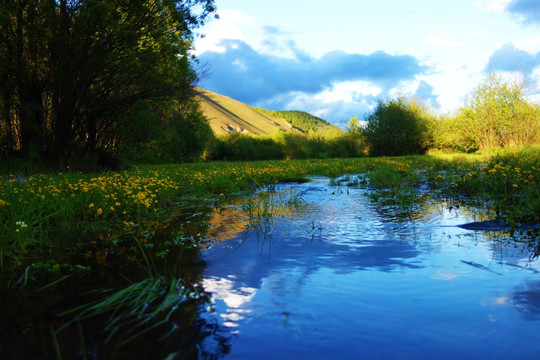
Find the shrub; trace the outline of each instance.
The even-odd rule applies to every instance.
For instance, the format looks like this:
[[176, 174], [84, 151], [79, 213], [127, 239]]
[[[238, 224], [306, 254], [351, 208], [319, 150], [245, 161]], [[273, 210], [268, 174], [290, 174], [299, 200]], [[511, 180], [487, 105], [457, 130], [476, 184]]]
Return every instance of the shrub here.
[[218, 138], [214, 142], [210, 158], [214, 160], [266, 160], [289, 159], [326, 158], [351, 157], [364, 156], [366, 147], [363, 133], [343, 133], [333, 136], [324, 136], [318, 133], [307, 135], [299, 133], [290, 133], [278, 132], [271, 136], [253, 136], [234, 132]]
[[431, 141], [431, 136], [429, 130], [429, 118], [426, 110], [415, 102], [401, 98], [397, 98], [389, 101], [379, 101], [373, 113], [366, 117], [367, 125], [363, 131], [367, 141], [370, 155], [379, 156], [391, 156], [413, 154], [421, 154], [425, 153]]
[[214, 136], [207, 120], [202, 113], [197, 103], [193, 101], [180, 102], [176, 101], [160, 102], [147, 101], [139, 104], [130, 111], [122, 115], [127, 118], [121, 121], [125, 126], [118, 127], [116, 137], [119, 141], [118, 149], [121, 155], [132, 161], [138, 162], [153, 163], [177, 161], [192, 161], [204, 159]]
[[464, 142], [469, 144], [476, 150], [482, 151], [497, 147], [522, 147], [538, 142], [540, 134], [540, 110], [538, 105], [532, 105], [526, 101], [526, 81], [522, 79], [511, 81], [505, 81], [495, 73], [491, 73], [486, 80], [477, 87], [469, 96], [464, 107], [456, 117], [456, 121]]

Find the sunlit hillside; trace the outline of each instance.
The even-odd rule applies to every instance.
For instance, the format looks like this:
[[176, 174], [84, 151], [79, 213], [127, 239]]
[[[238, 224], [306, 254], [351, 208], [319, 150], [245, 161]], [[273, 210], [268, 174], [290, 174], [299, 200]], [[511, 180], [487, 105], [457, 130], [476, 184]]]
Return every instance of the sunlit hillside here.
[[213, 131], [217, 135], [223, 135], [232, 132], [239, 132], [256, 135], [266, 135], [275, 133], [277, 131], [296, 131], [291, 124], [284, 120], [263, 113], [243, 103], [233, 99], [201, 88], [197, 88], [197, 97], [203, 112], [207, 118]]
[[338, 129], [322, 119], [305, 112], [299, 111], [271, 111], [252, 107], [246, 104], [223, 95], [218, 94], [201, 88], [196, 88], [197, 94], [197, 98], [204, 114], [208, 120], [213, 131], [217, 135], [222, 135], [233, 132], [238, 132], [255, 135], [265, 135], [272, 134], [278, 131], [307, 133], [311, 130], [317, 132], [323, 132], [330, 129]]

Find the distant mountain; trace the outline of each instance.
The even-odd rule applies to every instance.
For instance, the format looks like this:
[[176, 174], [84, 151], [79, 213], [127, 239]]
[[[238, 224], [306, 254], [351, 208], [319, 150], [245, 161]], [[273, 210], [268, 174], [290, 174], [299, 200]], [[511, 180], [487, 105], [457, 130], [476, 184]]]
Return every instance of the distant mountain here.
[[323, 131], [328, 128], [336, 128], [324, 120], [301, 111], [272, 111], [255, 108], [231, 98], [200, 88], [196, 88], [197, 101], [199, 102], [203, 113], [209, 121], [210, 126], [216, 135], [223, 135], [232, 132], [238, 132], [255, 135], [270, 135], [277, 131], [294, 132], [301, 132], [306, 133], [310, 130], [319, 131]]

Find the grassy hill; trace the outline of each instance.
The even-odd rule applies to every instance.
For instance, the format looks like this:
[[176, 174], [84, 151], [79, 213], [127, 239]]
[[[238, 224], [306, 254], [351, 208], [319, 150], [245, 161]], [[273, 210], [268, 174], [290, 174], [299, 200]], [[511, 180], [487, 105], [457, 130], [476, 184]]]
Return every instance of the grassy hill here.
[[269, 135], [278, 131], [307, 133], [311, 130], [318, 132], [333, 128], [338, 129], [324, 120], [302, 111], [272, 111], [256, 108], [228, 97], [200, 88], [196, 88], [197, 95], [197, 99], [205, 116], [206, 116], [215, 135], [223, 135], [232, 132], [238, 132], [255, 135]]
[[267, 135], [272, 134], [277, 131], [294, 131], [293, 126], [283, 119], [277, 118], [259, 111], [246, 104], [225, 96], [206, 90], [200, 88], [196, 88], [198, 100], [204, 115], [206, 116], [213, 131], [217, 135], [223, 135], [235, 131], [255, 135]]
[[330, 129], [335, 129], [336, 127], [332, 125], [325, 120], [321, 118], [312, 115], [308, 113], [303, 111], [293, 110], [288, 110], [274, 111], [257, 108], [254, 108], [258, 111], [271, 116], [285, 120], [289, 123], [295, 128], [304, 133], [308, 133], [310, 131], [319, 132], [323, 132]]

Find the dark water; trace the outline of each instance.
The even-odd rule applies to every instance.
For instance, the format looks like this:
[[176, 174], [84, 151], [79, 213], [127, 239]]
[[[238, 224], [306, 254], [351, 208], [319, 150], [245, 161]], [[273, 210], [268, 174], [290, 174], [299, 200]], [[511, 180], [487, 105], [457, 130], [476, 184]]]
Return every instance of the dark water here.
[[[248, 234], [239, 232], [232, 226], [226, 239], [221, 239], [201, 254], [207, 263], [203, 275], [204, 288], [211, 293], [215, 313], [204, 315], [218, 318], [219, 323], [230, 332], [230, 352], [225, 358], [238, 359], [540, 359], [540, 267], [531, 244], [502, 233], [484, 233], [461, 229], [454, 225], [482, 219], [483, 214], [423, 199], [413, 206], [405, 209], [395, 204], [371, 200], [365, 190], [341, 187], [329, 187], [327, 179], [315, 179], [307, 184], [283, 186], [276, 191], [292, 191], [307, 203], [279, 210], [273, 220], [255, 227]], [[228, 211], [234, 216], [236, 208], [231, 206]]]
[[[492, 218], [492, 214], [451, 203], [431, 200], [427, 193], [411, 202], [395, 196], [374, 196], [372, 191], [355, 187], [331, 186], [327, 178], [313, 178], [311, 182], [303, 184], [281, 184], [272, 189], [225, 202], [220, 199], [201, 205], [185, 204], [176, 220], [156, 225], [156, 235], [147, 242], [145, 251], [153, 260], [156, 272], [184, 279], [189, 293], [192, 286], [205, 296], [187, 299], [181, 306], [174, 305], [149, 322], [144, 316], [127, 317], [106, 330], [115, 314], [72, 320], [78, 313], [60, 314], [110, 293], [98, 289], [120, 290], [148, 277], [148, 267], [124, 261], [134, 254], [132, 237], [124, 239], [102, 265], [92, 264], [92, 274], [74, 276], [44, 289], [34, 289], [29, 285], [19, 291], [3, 290], [0, 294], [0, 359], [370, 359], [540, 359], [540, 265], [537, 259], [538, 243], [525, 237], [501, 232], [479, 232], [462, 229], [455, 225]], [[203, 247], [173, 247], [166, 257], [160, 257], [180, 231]], [[165, 290], [157, 295], [159, 302], [168, 294]]]

